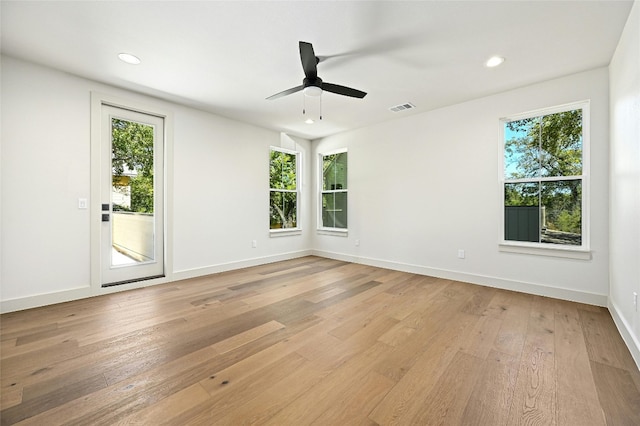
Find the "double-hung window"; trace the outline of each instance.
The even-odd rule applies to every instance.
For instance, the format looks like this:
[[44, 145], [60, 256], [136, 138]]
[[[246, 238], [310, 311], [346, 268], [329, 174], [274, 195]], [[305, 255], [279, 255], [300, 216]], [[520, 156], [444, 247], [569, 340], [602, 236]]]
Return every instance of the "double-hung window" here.
[[320, 160], [321, 180], [320, 203], [320, 221], [319, 225], [320, 229], [325, 229], [343, 232], [347, 230], [348, 207], [347, 190], [347, 154], [346, 149], [328, 154], [320, 154]]
[[586, 198], [587, 193], [586, 154], [588, 150], [588, 102], [583, 102], [502, 119], [503, 141], [503, 178], [502, 183], [504, 224], [502, 244], [507, 245], [540, 248], [588, 250]]
[[270, 218], [270, 231], [275, 232], [282, 230], [299, 230], [298, 214], [300, 195], [298, 178], [299, 174], [300, 160], [299, 162], [300, 153], [295, 151], [286, 150], [281, 148], [272, 147], [270, 151], [270, 208], [269, 212]]

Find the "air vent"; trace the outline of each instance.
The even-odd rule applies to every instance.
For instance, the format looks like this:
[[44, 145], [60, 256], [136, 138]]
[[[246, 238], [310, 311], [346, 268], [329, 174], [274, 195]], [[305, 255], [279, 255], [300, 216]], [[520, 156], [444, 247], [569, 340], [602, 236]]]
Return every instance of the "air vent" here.
[[389, 109], [393, 112], [398, 112], [406, 110], [415, 108], [415, 105], [414, 105], [410, 103], [406, 103], [400, 105], [394, 106], [390, 108]]

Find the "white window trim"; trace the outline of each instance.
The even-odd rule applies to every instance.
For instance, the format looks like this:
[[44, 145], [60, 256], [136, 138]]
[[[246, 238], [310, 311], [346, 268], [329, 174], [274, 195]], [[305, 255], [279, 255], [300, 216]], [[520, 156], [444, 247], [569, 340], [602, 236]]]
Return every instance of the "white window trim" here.
[[[317, 175], [318, 189], [317, 227], [317, 234], [322, 235], [338, 236], [347, 237], [348, 235], [348, 227], [346, 228], [325, 227], [322, 223], [322, 197], [323, 193], [332, 192], [344, 192], [348, 194], [349, 190], [349, 184], [347, 183], [347, 189], [345, 190], [335, 190], [323, 191], [322, 187], [323, 179], [323, 157], [336, 154], [348, 153], [348, 148], [341, 148], [336, 150], [324, 152], [318, 154], [318, 171]], [[349, 223], [349, 210], [347, 207], [347, 223]], [[349, 172], [347, 172], [347, 181], [349, 181]], [[347, 206], [349, 202], [349, 198], [347, 194]]]
[[[296, 235], [301, 235], [302, 233], [301, 197], [301, 180], [300, 178], [302, 170], [302, 152], [274, 146], [270, 146], [269, 151], [269, 155], [272, 151], [276, 151], [294, 155], [296, 156], [296, 190], [283, 190], [283, 192], [294, 192], [297, 194], [296, 199], [296, 220], [297, 226], [294, 228], [287, 228], [271, 229], [269, 226], [269, 233], [270, 237], [280, 237]], [[271, 193], [272, 189], [269, 184], [269, 193]]]
[[[498, 164], [499, 200], [498, 204], [500, 208], [499, 217], [498, 241], [499, 251], [504, 252], [559, 257], [586, 260], [591, 260], [590, 237], [590, 117], [590, 100], [584, 100], [576, 102], [531, 111], [500, 118]], [[583, 133], [582, 148], [582, 175], [576, 177], [582, 179], [582, 201], [581, 205], [582, 213], [582, 246], [574, 246], [546, 243], [539, 243], [505, 240], [504, 235], [505, 218], [504, 197], [504, 188], [506, 180], [504, 173], [504, 152], [505, 136], [504, 131], [505, 123], [522, 119], [557, 113], [576, 109], [582, 109], [582, 129]], [[559, 180], [557, 177], [540, 177], [539, 181], [548, 181]], [[570, 180], [577, 176], [566, 176], [560, 180]], [[509, 182], [516, 182], [519, 180], [509, 180]]]

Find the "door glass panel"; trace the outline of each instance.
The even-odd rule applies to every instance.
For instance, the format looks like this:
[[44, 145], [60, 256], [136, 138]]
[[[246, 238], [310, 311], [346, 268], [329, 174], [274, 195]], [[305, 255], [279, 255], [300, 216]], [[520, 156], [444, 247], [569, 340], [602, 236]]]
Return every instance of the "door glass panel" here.
[[154, 126], [116, 118], [111, 118], [111, 145], [112, 149], [111, 198], [112, 207], [111, 236], [112, 247], [111, 254], [111, 266], [118, 266], [155, 261], [154, 176]]

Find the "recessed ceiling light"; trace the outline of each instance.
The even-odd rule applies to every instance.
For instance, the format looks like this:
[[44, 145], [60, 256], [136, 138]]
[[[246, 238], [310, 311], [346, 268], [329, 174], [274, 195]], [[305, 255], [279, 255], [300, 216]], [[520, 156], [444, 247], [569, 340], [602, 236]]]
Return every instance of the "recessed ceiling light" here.
[[486, 61], [485, 64], [486, 67], [496, 67], [503, 63], [506, 59], [503, 57], [497, 56], [493, 56]]
[[136, 65], [141, 63], [141, 60], [136, 56], [132, 54], [128, 53], [121, 53], [117, 55], [119, 59], [126, 63]]
[[304, 123], [309, 124], [314, 124], [314, 120], [313, 120], [310, 118], [304, 121], [306, 122]]

